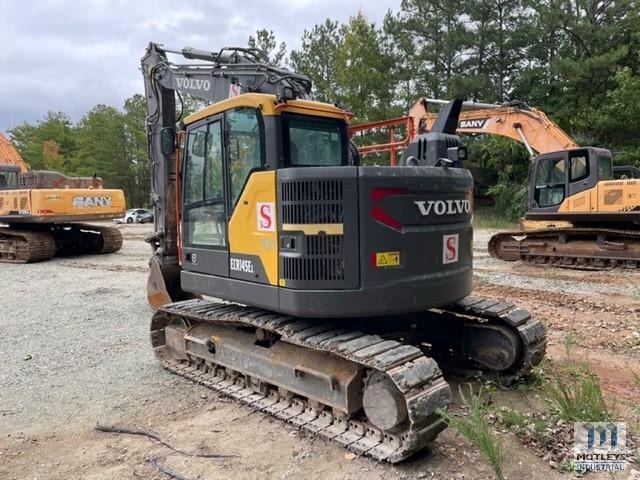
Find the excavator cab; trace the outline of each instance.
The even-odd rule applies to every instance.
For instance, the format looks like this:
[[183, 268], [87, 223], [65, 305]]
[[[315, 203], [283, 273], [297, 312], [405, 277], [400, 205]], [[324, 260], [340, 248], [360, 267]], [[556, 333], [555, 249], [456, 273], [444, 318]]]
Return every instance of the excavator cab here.
[[[530, 208], [528, 216], [542, 215], [558, 211], [568, 198], [576, 199], [575, 195], [595, 188], [599, 182], [613, 179], [613, 172], [611, 152], [605, 149], [590, 147], [585, 147], [553, 152], [537, 156], [533, 162], [529, 203]], [[573, 208], [579, 208], [579, 205], [574, 202]]]
[[19, 178], [20, 170], [18, 166], [14, 165], [0, 165], [0, 190], [18, 189], [19, 183]]

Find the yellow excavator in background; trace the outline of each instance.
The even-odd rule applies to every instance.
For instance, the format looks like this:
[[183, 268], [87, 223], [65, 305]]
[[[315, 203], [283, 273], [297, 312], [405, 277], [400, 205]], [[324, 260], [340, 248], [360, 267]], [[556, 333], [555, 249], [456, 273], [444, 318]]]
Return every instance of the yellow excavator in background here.
[[45, 260], [57, 255], [96, 254], [117, 252], [122, 246], [122, 233], [115, 227], [90, 225], [77, 222], [114, 219], [125, 212], [125, 198], [122, 190], [102, 188], [102, 179], [98, 177], [69, 177], [58, 172], [46, 171], [31, 171], [12, 144], [4, 135], [0, 133], [0, 262], [25, 263]]
[[[527, 212], [521, 221], [520, 230], [496, 233], [489, 241], [489, 253], [496, 258], [509, 261], [521, 260], [533, 263], [580, 268], [598, 269], [611, 267], [640, 268], [640, 180], [635, 167], [613, 167], [610, 150], [591, 147], [579, 147], [575, 141], [541, 111], [527, 106], [520, 101], [506, 104], [465, 103], [458, 120], [457, 133], [501, 135], [523, 143], [532, 159]], [[431, 130], [437, 115], [428, 111], [428, 103], [444, 104], [448, 102], [421, 98], [410, 110], [409, 115], [385, 121], [358, 125], [351, 128], [351, 134], [386, 127], [393, 132], [393, 128], [402, 125], [406, 131], [406, 138], [397, 141], [392, 134], [389, 143], [359, 147], [361, 153], [391, 151], [391, 163], [395, 163], [395, 150], [404, 148], [416, 135]]]

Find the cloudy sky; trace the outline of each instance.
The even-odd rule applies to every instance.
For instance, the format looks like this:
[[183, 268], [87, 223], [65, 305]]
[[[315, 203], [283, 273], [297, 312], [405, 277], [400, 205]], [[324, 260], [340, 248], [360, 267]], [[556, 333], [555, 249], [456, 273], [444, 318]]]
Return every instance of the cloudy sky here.
[[24, 121], [33, 122], [39, 120], [51, 109], [67, 112], [76, 123], [89, 108], [99, 103], [121, 107], [125, 98], [143, 91], [142, 79], [138, 70], [139, 60], [150, 40], [174, 47], [189, 46], [212, 50], [225, 46], [245, 45], [249, 35], [261, 28], [273, 29], [279, 42], [284, 40], [290, 49], [299, 47], [302, 32], [329, 17], [343, 22], [360, 10], [371, 20], [379, 24], [389, 8], [398, 11], [400, 0], [244, 0], [240, 1], [204, 0], [190, 0], [183, 2], [164, 0], [0, 0], [0, 31], [5, 40], [0, 53], [0, 131], [6, 131]]

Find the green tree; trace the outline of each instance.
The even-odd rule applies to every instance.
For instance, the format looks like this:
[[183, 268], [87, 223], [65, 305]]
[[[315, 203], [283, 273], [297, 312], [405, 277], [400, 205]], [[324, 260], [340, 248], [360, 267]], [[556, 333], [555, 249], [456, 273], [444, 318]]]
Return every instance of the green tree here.
[[91, 175], [96, 174], [103, 178], [105, 186], [109, 188], [118, 188], [124, 190], [128, 202], [130, 203], [132, 193], [135, 187], [131, 158], [127, 151], [128, 140], [124, 115], [114, 107], [103, 105], [97, 105], [86, 114], [79, 122], [76, 129], [77, 141], [77, 151], [73, 161], [73, 173], [79, 175]]
[[[29, 164], [32, 169], [38, 169], [60, 167], [62, 172], [66, 172], [68, 167], [67, 159], [74, 154], [76, 147], [72, 123], [68, 115], [62, 112], [56, 112], [50, 111], [43, 119], [33, 124], [24, 122], [9, 131], [11, 139], [22, 157]], [[56, 149], [56, 160], [53, 161], [51, 148], [55, 143]]]
[[145, 97], [139, 94], [137, 94], [125, 100], [123, 117], [125, 130], [125, 154], [129, 164], [130, 172], [132, 179], [133, 187], [130, 193], [130, 199], [131, 205], [143, 206], [149, 204], [150, 180], [150, 168], [147, 145], [147, 140], [145, 126]]
[[566, 129], [572, 130], [574, 134], [590, 135], [589, 131], [582, 131], [580, 118], [589, 113], [590, 109], [606, 101], [607, 91], [613, 87], [615, 72], [625, 65], [638, 65], [638, 11], [633, 0], [610, 0], [602, 1], [580, 0], [543, 0], [536, 3], [529, 34], [530, 45], [526, 53], [530, 63], [520, 73], [515, 91], [517, 95], [548, 112]]
[[392, 116], [393, 114], [395, 79], [390, 73], [394, 67], [394, 57], [383, 41], [382, 33], [360, 13], [350, 18], [348, 23], [341, 26], [341, 42], [335, 56], [335, 80], [338, 85], [338, 100], [352, 109], [355, 121], [372, 120]]
[[394, 34], [396, 43], [404, 45], [407, 53], [414, 56], [415, 60], [413, 64], [415, 71], [409, 73], [415, 77], [417, 93], [421, 96], [432, 96], [440, 99], [449, 96], [452, 81], [461, 73], [465, 56], [465, 47], [468, 37], [468, 32], [464, 19], [464, 2], [453, 0], [402, 0], [400, 10], [394, 18], [386, 18], [387, 29]]
[[305, 30], [302, 37], [302, 46], [300, 50], [293, 50], [290, 55], [290, 64], [295, 72], [308, 76], [312, 81], [314, 98], [320, 101], [333, 102], [337, 100], [336, 93], [338, 89], [338, 83], [336, 77], [337, 52], [342, 42], [342, 36], [338, 22], [328, 19], [324, 23], [315, 25], [311, 30]]
[[287, 50], [285, 42], [277, 43], [273, 30], [261, 29], [256, 31], [255, 36], [249, 35], [248, 46], [252, 48], [256, 48], [264, 52], [270, 64], [276, 66], [281, 66], [286, 56]]

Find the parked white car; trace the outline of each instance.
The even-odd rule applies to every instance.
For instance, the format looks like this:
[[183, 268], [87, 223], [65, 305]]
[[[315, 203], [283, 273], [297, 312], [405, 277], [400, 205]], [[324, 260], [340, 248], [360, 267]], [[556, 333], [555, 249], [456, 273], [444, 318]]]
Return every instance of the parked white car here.
[[151, 213], [152, 211], [148, 209], [128, 209], [125, 213], [125, 217], [115, 218], [113, 221], [116, 223], [125, 223], [130, 224], [136, 222], [138, 215], [145, 215]]

